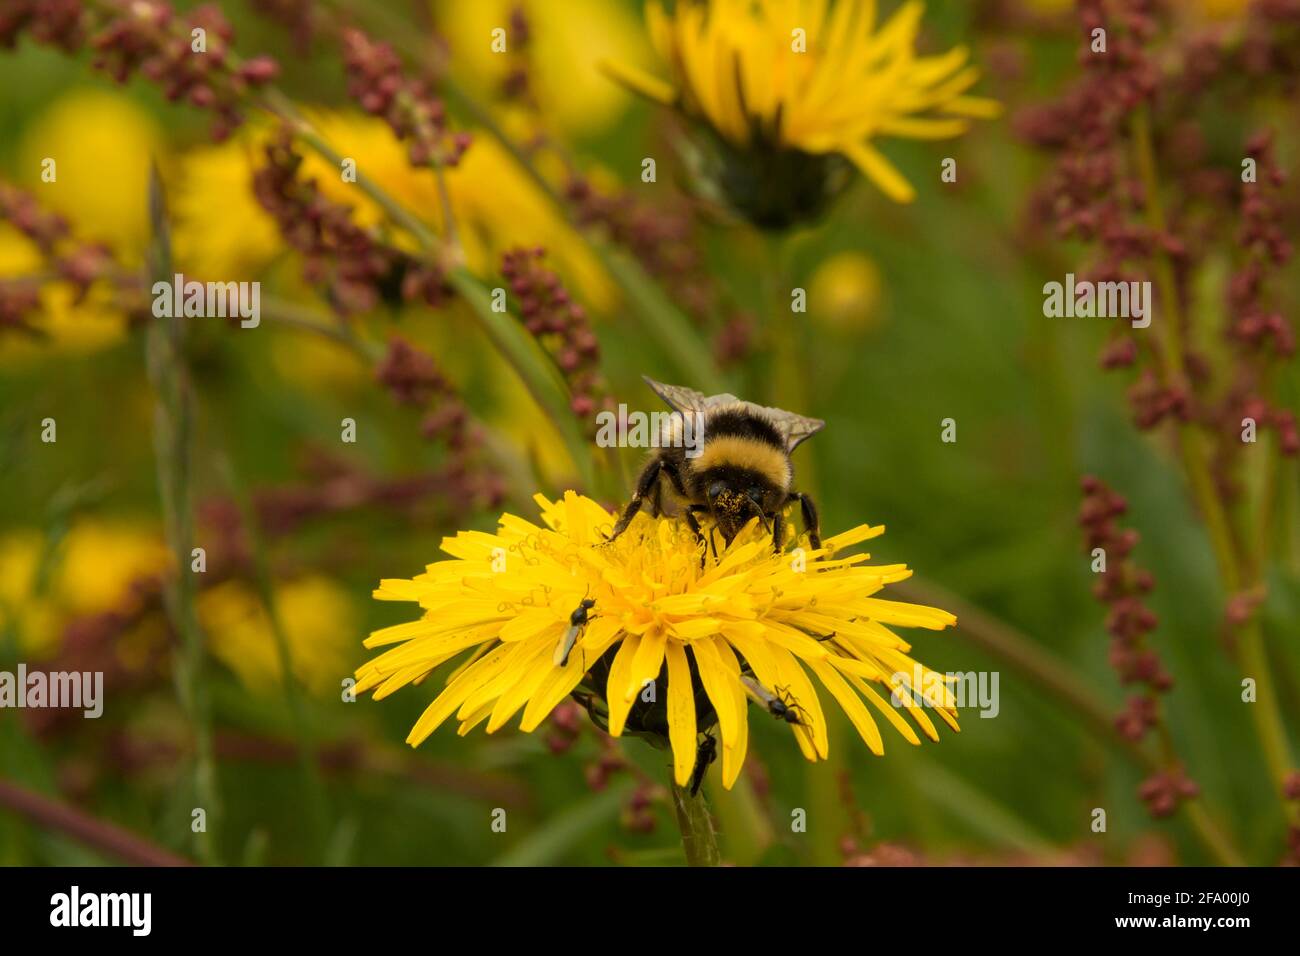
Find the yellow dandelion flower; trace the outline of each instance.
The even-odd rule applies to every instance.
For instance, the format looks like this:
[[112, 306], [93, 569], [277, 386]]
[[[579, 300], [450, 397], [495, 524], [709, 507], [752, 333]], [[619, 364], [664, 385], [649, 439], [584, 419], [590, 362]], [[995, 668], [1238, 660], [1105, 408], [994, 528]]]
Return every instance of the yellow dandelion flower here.
[[881, 136], [930, 140], [955, 137], [966, 131], [969, 119], [995, 117], [1001, 109], [995, 101], [966, 94], [980, 76], [962, 45], [935, 56], [919, 56], [914, 49], [925, 6], [916, 0], [904, 3], [889, 20], [876, 27], [874, 0], [717, 0], [676, 3], [670, 13], [656, 0], [646, 6], [647, 27], [653, 44], [672, 76], [668, 82], [626, 63], [605, 62], [606, 71], [615, 79], [652, 100], [673, 107], [716, 133], [715, 157], [704, 159], [703, 171], [739, 211], [759, 225], [779, 227], [815, 215], [844, 183], [842, 156], [895, 201], [911, 202], [915, 191], [901, 173], [871, 142]]
[[[462, 532], [441, 542], [448, 557], [412, 579], [383, 580], [374, 594], [377, 599], [418, 602], [423, 618], [375, 631], [365, 646], [389, 648], [357, 670], [357, 690], [382, 698], [458, 657], [464, 658], [406, 738], [415, 747], [454, 714], [462, 736], [484, 721], [492, 734], [522, 710], [521, 729], [530, 733], [571, 693], [614, 737], [631, 732], [672, 748], [674, 781], [685, 787], [695, 771], [700, 734], [720, 727], [723, 786], [730, 788], [739, 774], [748, 746], [747, 702], [765, 704], [775, 697], [796, 719], [786, 721], [803, 755], [811, 762], [828, 755], [827, 724], [817, 686], [844, 710], [872, 753], [883, 754], [884, 742], [868, 703], [912, 745], [921, 741], [905, 713], [930, 740], [939, 739], [928, 709], [957, 730], [955, 698], [945, 678], [914, 661], [894, 626], [944, 629], [956, 619], [940, 609], [882, 599], [877, 592], [912, 573], [903, 565], [867, 565], [868, 555], [835, 554], [884, 531], [864, 525], [825, 540], [823, 547], [773, 552], [770, 534], [754, 522], [714, 556], [677, 520], [639, 515], [619, 539], [605, 541], [615, 517], [591, 499], [570, 492], [554, 503], [537, 494], [541, 525], [506, 513], [495, 533]], [[588, 622], [563, 663], [559, 650], [568, 639], [570, 616], [584, 599], [592, 601]]]

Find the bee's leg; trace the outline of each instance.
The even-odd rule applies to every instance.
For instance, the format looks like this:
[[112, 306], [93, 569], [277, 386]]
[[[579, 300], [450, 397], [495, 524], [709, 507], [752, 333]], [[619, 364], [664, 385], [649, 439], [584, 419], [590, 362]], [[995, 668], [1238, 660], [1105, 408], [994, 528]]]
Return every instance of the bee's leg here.
[[615, 526], [610, 536], [607, 540], [612, 541], [619, 537], [626, 529], [639, 510], [643, 500], [652, 489], [656, 487], [661, 473], [662, 465], [662, 459], [654, 458], [646, 465], [639, 478], [633, 496]]
[[704, 543], [704, 537], [695, 512], [708, 510], [699, 505], [690, 505], [683, 512], [686, 522], [696, 538], [697, 542]]
[[789, 497], [800, 501], [801, 513], [804, 526], [809, 536], [810, 542], [814, 548], [820, 548], [821, 544], [819, 518], [816, 507], [810, 496], [802, 493], [794, 492]]
[[708, 550], [705, 539], [696, 515], [697, 512], [708, 512], [707, 508], [697, 505], [688, 505], [684, 511], [684, 517], [696, 540], [699, 545], [704, 545], [701, 549], [701, 567], [705, 566]]
[[688, 498], [682, 477], [676, 463], [670, 459], [662, 459], [662, 471], [669, 478], [674, 492], [684, 499]]
[[657, 518], [663, 513], [662, 506], [662, 498], [663, 486], [662, 482], [656, 482], [649, 499], [651, 516]]
[[778, 510], [772, 517], [773, 541], [773, 548], [776, 553], [780, 553], [783, 548], [784, 524], [784, 515], [782, 511]]

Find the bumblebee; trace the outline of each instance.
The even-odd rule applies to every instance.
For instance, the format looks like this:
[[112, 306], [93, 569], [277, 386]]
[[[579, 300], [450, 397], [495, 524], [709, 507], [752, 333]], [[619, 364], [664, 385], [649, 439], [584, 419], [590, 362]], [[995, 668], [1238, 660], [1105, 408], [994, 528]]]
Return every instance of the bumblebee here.
[[[783, 547], [785, 506], [797, 500], [812, 547], [821, 547], [817, 510], [810, 497], [793, 489], [792, 451], [802, 442], [823, 428], [826, 422], [776, 408], [757, 405], [726, 394], [707, 396], [693, 389], [660, 383], [646, 377], [645, 381], [672, 409], [659, 435], [660, 449], [641, 471], [632, 497], [612, 530], [610, 541], [621, 535], [648, 499], [653, 516], [682, 514], [696, 536], [702, 538], [698, 516], [707, 514], [728, 545], [748, 522], [757, 517], [771, 533], [775, 551]], [[695, 456], [689, 455], [685, 440], [696, 426], [704, 430]]]

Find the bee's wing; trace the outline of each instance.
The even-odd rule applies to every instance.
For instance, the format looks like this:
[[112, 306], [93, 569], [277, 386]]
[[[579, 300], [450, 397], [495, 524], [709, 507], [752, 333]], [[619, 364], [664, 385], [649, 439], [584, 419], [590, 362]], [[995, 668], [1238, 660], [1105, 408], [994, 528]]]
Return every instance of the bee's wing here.
[[769, 418], [785, 438], [787, 452], [791, 452], [801, 443], [825, 427], [825, 421], [799, 415], [779, 408], [753, 405]]
[[805, 440], [826, 426], [824, 421], [803, 416], [781, 409], [741, 401], [729, 393], [707, 396], [697, 390], [682, 386], [668, 385], [643, 376], [647, 384], [674, 410], [682, 413], [691, 412], [701, 412], [719, 405], [732, 404], [741, 404], [761, 414], [774, 424], [785, 439], [787, 452], [791, 451]]
[[678, 412], [701, 412], [716, 405], [737, 402], [736, 397], [729, 394], [706, 396], [697, 390], [682, 386], [667, 385], [643, 375], [643, 379], [658, 396], [662, 398], [669, 407]]

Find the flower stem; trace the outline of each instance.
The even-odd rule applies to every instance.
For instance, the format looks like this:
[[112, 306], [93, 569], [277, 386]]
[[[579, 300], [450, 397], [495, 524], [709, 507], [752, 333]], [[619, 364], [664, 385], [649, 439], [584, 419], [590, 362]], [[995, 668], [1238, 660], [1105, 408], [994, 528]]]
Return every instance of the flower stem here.
[[718, 866], [720, 858], [714, 824], [702, 792], [697, 792], [693, 797], [688, 790], [673, 783], [671, 787], [676, 817], [680, 831], [688, 865], [694, 867]]
[[370, 365], [379, 363], [384, 358], [384, 348], [378, 344], [360, 339], [343, 322], [331, 321], [334, 317], [315, 308], [272, 296], [262, 295], [262, 317], [281, 325], [323, 336], [354, 352], [359, 359]]
[[[1228, 600], [1258, 583], [1246, 580], [1246, 576], [1261, 577], [1266, 555], [1261, 552], [1255, 569], [1242, 557], [1225, 506], [1215, 486], [1202, 440], [1193, 423], [1178, 422], [1178, 436], [1184, 467], [1198, 509], [1204, 519]], [[1237, 630], [1237, 662], [1257, 684], [1257, 700], [1249, 709], [1270, 776], [1279, 796], [1284, 781], [1292, 766], [1291, 751], [1268, 669], [1262, 629], [1257, 614]], [[1159, 327], [1163, 330], [1161, 356], [1167, 385], [1186, 389], [1180, 309], [1172, 262], [1164, 251], [1154, 253], [1155, 272], [1165, 316]], [[1146, 196], [1148, 223], [1155, 233], [1164, 233], [1166, 224], [1159, 192], [1159, 184], [1149, 113], [1144, 106], [1134, 116], [1133, 128], [1136, 162]], [[1300, 819], [1300, 813], [1292, 802], [1284, 805], [1284, 813], [1293, 823]]]
[[0, 805], [42, 828], [67, 836], [98, 852], [134, 866], [169, 867], [192, 866], [191, 861], [184, 859], [132, 832], [92, 816], [40, 793], [19, 786], [11, 781], [0, 779]]
[[323, 847], [328, 844], [330, 814], [327, 793], [319, 770], [315, 737], [307, 707], [302, 697], [294, 664], [293, 652], [275, 596], [267, 549], [254, 507], [229, 458], [222, 455], [218, 462], [218, 469], [222, 474], [239, 511], [252, 560], [253, 577], [261, 604], [270, 624], [281, 675], [282, 689], [293, 727], [307, 815], [314, 832], [317, 845]]
[[[195, 607], [195, 581], [189, 570], [194, 536], [191, 491], [194, 403], [185, 352], [185, 323], [176, 315], [150, 324], [147, 340], [147, 369], [155, 393], [153, 442], [165, 535], [175, 563], [173, 575], [167, 580], [164, 597], [168, 618], [180, 640], [174, 666], [178, 695], [194, 734], [195, 765], [194, 786], [199, 808], [205, 811], [206, 826], [195, 834], [196, 853], [203, 864], [219, 863], [216, 833], [221, 813], [208, 695], [203, 675], [205, 655], [204, 642]], [[154, 167], [150, 178], [149, 207], [152, 231], [149, 268], [151, 278], [169, 281], [173, 270], [170, 236], [161, 178]]]

